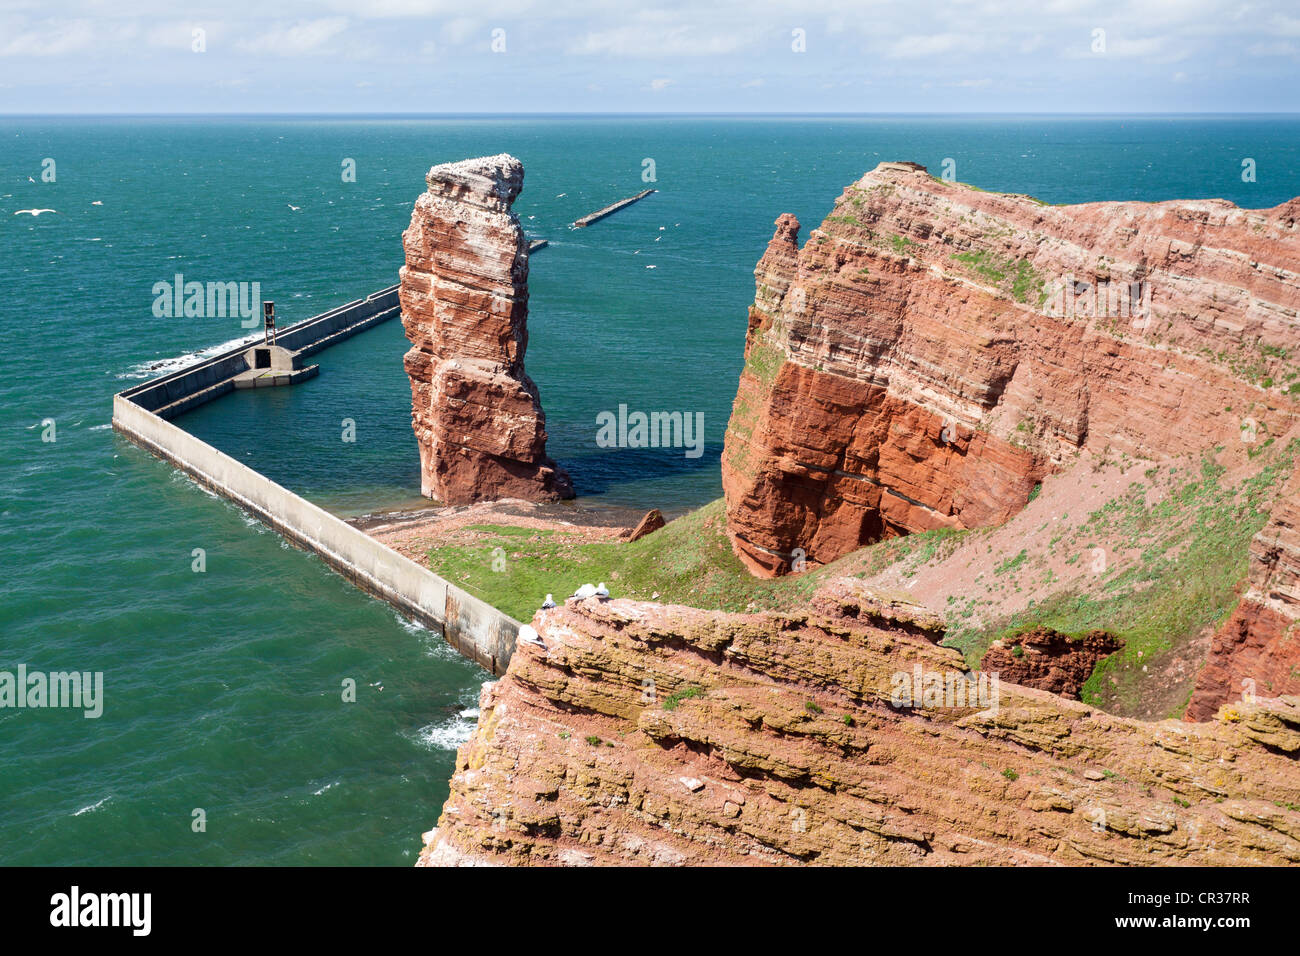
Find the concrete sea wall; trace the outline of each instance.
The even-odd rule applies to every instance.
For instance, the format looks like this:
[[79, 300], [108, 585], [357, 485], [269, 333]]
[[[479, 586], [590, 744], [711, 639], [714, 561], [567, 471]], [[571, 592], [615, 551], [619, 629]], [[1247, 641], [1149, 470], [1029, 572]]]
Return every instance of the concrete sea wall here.
[[[197, 364], [134, 386], [121, 393], [138, 406], [158, 413], [161, 417], [171, 418], [234, 390], [234, 377], [250, 368], [246, 356], [253, 343], [242, 343]], [[321, 314], [283, 328], [277, 333], [277, 345], [305, 358], [349, 337], [399, 315], [398, 286], [394, 285]]]
[[[196, 366], [114, 395], [112, 423], [116, 431], [236, 504], [297, 545], [316, 554], [358, 586], [393, 605], [404, 614], [444, 636], [456, 650], [498, 676], [506, 672], [520, 623], [343, 521], [185, 431], [154, 411], [158, 407], [172, 408], [214, 387], [232, 356], [223, 355]], [[363, 300], [340, 308], [354, 310], [341, 317], [329, 312], [285, 330], [279, 337], [281, 345], [292, 330], [301, 330], [288, 347], [316, 351], [374, 324], [392, 315], [389, 307], [372, 308], [397, 298], [395, 287]]]

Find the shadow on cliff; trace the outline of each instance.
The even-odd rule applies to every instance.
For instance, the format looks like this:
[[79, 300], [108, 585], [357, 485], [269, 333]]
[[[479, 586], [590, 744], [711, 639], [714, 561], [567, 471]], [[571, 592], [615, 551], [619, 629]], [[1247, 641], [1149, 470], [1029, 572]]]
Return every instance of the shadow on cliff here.
[[578, 455], [566, 455], [558, 462], [571, 476], [577, 496], [603, 495], [619, 485], [634, 482], [715, 472], [719, 468], [723, 443], [705, 443], [700, 457], [688, 459], [681, 448], [647, 448], [601, 449]]

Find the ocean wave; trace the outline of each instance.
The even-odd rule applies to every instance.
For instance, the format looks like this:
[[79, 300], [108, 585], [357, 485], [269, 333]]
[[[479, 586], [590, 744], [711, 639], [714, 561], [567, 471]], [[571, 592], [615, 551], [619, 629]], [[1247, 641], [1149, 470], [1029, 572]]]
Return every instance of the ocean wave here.
[[72, 816], [79, 816], [85, 813], [95, 812], [107, 802], [112, 799], [110, 794], [95, 803], [82, 808], [74, 812]]
[[470, 739], [476, 726], [476, 719], [467, 719], [459, 713], [439, 723], [431, 723], [412, 733], [408, 732], [406, 736], [414, 742], [431, 751], [435, 750], [454, 751]]
[[119, 379], [149, 379], [177, 372], [241, 345], [251, 344], [261, 338], [263, 332], [259, 331], [247, 335], [167, 359], [146, 361], [138, 363], [116, 377]]

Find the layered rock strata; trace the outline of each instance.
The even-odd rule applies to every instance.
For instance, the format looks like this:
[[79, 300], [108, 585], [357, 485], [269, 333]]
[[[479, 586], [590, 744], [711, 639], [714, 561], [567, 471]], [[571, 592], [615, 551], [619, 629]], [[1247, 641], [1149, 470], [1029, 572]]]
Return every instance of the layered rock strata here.
[[1220, 706], [1231, 701], [1300, 693], [1300, 469], [1296, 470], [1282, 491], [1265, 527], [1252, 538], [1245, 592], [1234, 613], [1214, 637], [1207, 664], [1199, 675], [1185, 715], [1188, 721], [1208, 720]]
[[883, 163], [847, 189], [800, 250], [797, 219], [784, 215], [758, 267], [743, 370], [726, 438], [722, 467], [730, 533], [737, 555], [760, 576], [784, 573], [800, 559], [814, 567], [882, 537], [945, 527], [970, 528], [1000, 523], [1022, 507], [1041, 478], [1081, 451], [1157, 459], [1240, 439], [1243, 430], [1279, 434], [1296, 409], [1287, 387], [1299, 349], [1300, 199], [1266, 210], [1243, 210], [1225, 201], [1109, 202], [1054, 207], [1025, 196], [989, 193], [935, 178], [915, 163]]
[[399, 271], [402, 320], [412, 346], [404, 358], [412, 390], [412, 422], [421, 457], [421, 493], [449, 505], [504, 498], [546, 501], [573, 496], [570, 479], [547, 455], [545, 422], [537, 387], [523, 369], [527, 344], [528, 268], [527, 242], [512, 204], [522, 188], [524, 170], [519, 160], [505, 154], [434, 166], [425, 177], [429, 188], [416, 201], [408, 229], [404, 232], [405, 266]]
[[[1259, 700], [1225, 709], [1211, 724], [1149, 723], [1115, 717], [1044, 691], [973, 679], [956, 651], [936, 646], [932, 614], [847, 593], [800, 615], [732, 614], [624, 601], [576, 601], [538, 614], [533, 623], [545, 647], [521, 642], [503, 679], [483, 686], [477, 731], [459, 752], [450, 795], [420, 857], [420, 864], [1110, 864], [1296, 864], [1300, 855], [1300, 700]], [[914, 680], [918, 694], [901, 706], [899, 686]], [[931, 674], [944, 689], [932, 696]]]

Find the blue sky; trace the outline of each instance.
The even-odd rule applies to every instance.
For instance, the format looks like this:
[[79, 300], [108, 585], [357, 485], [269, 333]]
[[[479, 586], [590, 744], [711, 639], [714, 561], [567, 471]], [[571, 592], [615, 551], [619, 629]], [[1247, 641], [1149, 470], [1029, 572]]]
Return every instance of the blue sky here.
[[1291, 112], [1300, 98], [1300, 5], [1294, 0], [1043, 0], [1039, 2], [890, 0], [601, 3], [582, 0], [333, 0], [179, 5], [165, 0], [0, 0], [0, 113], [112, 112], [694, 112]]

